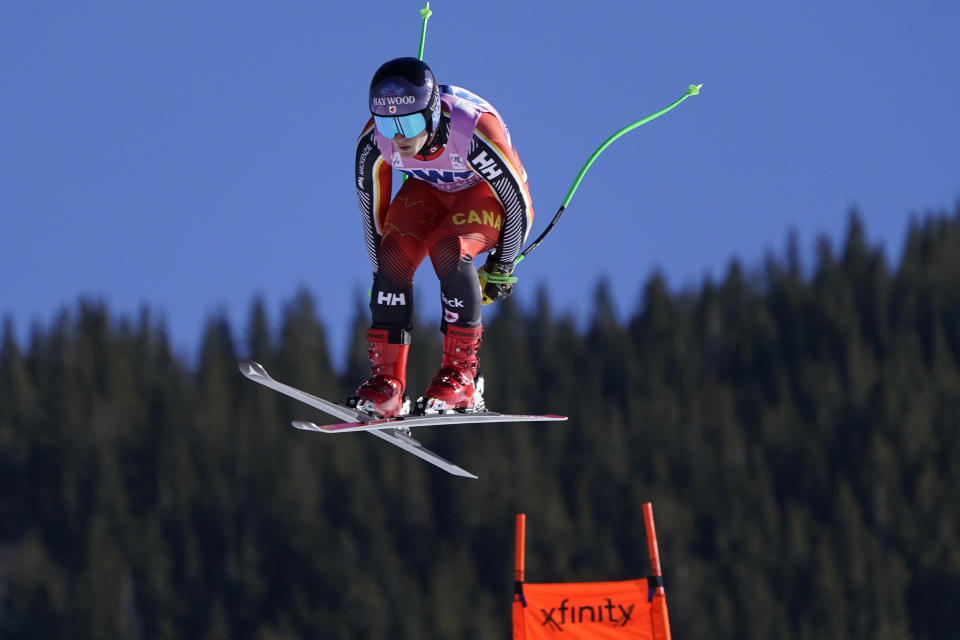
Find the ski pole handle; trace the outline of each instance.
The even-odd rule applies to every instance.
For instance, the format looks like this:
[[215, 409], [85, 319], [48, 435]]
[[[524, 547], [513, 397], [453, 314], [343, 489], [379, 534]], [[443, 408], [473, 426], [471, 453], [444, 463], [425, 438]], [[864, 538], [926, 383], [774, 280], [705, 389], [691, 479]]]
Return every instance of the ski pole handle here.
[[485, 292], [486, 286], [489, 281], [490, 274], [486, 273], [485, 267], [481, 267], [477, 273], [480, 281], [481, 299], [481, 305], [488, 305], [494, 302], [491, 298], [487, 296]]
[[488, 273], [485, 265], [477, 271], [480, 280], [481, 294], [481, 301], [483, 305], [491, 304], [495, 300], [486, 295], [485, 291], [487, 283], [502, 284], [513, 284], [517, 282], [518, 278], [514, 276], [500, 273]]

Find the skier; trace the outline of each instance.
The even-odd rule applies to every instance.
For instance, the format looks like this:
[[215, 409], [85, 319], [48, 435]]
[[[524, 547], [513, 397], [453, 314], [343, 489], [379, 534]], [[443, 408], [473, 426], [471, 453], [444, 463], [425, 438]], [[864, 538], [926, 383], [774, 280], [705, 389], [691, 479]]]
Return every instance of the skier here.
[[[507, 297], [513, 290], [512, 282], [488, 282], [484, 288], [472, 261], [478, 254], [489, 252], [482, 272], [509, 277], [532, 222], [533, 213], [526, 176], [501, 115], [486, 100], [460, 87], [438, 84], [428, 64], [410, 56], [385, 62], [374, 74], [368, 95], [371, 115], [357, 144], [355, 176], [368, 253], [374, 269], [371, 299], [372, 325], [367, 334], [372, 376], [358, 387], [348, 404], [375, 416], [392, 417], [410, 412], [405, 373], [412, 326], [414, 272], [428, 254], [441, 285], [443, 356], [440, 370], [427, 387], [415, 410], [419, 413], [484, 410], [477, 354], [482, 334], [481, 303]], [[391, 203], [392, 169], [402, 172], [407, 178]]]

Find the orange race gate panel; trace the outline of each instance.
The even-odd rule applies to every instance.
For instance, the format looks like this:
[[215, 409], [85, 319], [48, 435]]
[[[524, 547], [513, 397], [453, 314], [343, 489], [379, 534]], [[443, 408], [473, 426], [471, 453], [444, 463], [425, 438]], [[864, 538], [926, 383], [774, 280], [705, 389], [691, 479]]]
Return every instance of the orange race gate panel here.
[[653, 523], [651, 504], [645, 503], [644, 508], [652, 575], [645, 579], [586, 583], [524, 583], [524, 566], [525, 518], [523, 514], [517, 514], [516, 570], [515, 595], [513, 605], [513, 640], [605, 640], [643, 639], [648, 640], [671, 640], [665, 592], [660, 571], [659, 555]]

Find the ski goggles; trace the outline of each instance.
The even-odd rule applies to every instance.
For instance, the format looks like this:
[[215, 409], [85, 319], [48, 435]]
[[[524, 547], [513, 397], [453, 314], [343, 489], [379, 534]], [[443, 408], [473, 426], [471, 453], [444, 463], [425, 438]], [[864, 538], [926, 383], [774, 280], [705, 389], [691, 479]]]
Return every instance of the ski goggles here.
[[391, 139], [398, 133], [405, 138], [410, 138], [414, 137], [422, 132], [426, 129], [426, 121], [421, 111], [413, 114], [398, 116], [374, 116], [374, 120], [378, 131], [387, 138]]

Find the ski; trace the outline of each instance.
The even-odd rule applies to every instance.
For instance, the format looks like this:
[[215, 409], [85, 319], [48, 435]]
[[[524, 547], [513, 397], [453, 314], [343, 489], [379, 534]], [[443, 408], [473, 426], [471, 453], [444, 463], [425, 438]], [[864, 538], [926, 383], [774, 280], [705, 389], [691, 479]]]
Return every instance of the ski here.
[[353, 421], [363, 421], [364, 417], [371, 419], [368, 415], [345, 406], [328, 401], [276, 380], [269, 375], [263, 366], [256, 362], [250, 361], [239, 362], [239, 368], [242, 374], [251, 380], [269, 388], [336, 417], [342, 420]]
[[410, 428], [414, 427], [481, 423], [504, 422], [562, 421], [568, 419], [564, 416], [547, 415], [505, 414], [489, 411], [470, 413], [454, 413], [418, 415], [414, 415], [385, 419], [372, 419], [329, 425], [317, 425], [312, 423], [300, 422], [294, 426], [302, 429], [320, 431], [326, 433], [343, 433], [361, 431], [372, 431], [393, 428]]
[[298, 429], [324, 433], [338, 433], [366, 431], [454, 475], [475, 479], [478, 477], [425, 448], [409, 434], [409, 427], [495, 422], [561, 421], [566, 420], [565, 416], [543, 415], [504, 414], [488, 411], [469, 413], [452, 413], [405, 416], [387, 419], [376, 419], [365, 413], [340, 404], [328, 401], [276, 380], [270, 376], [262, 365], [251, 360], [238, 363], [239, 371], [250, 380], [320, 410], [346, 422], [330, 425], [320, 425], [306, 421], [294, 421], [293, 426]]
[[[395, 428], [384, 428], [370, 431], [371, 435], [376, 436], [444, 470], [453, 475], [474, 479], [478, 477], [453, 463], [438, 455], [422, 446], [418, 441], [411, 437], [401, 429]], [[298, 429], [324, 433], [323, 429], [316, 424], [304, 421], [294, 421], [293, 426]]]

